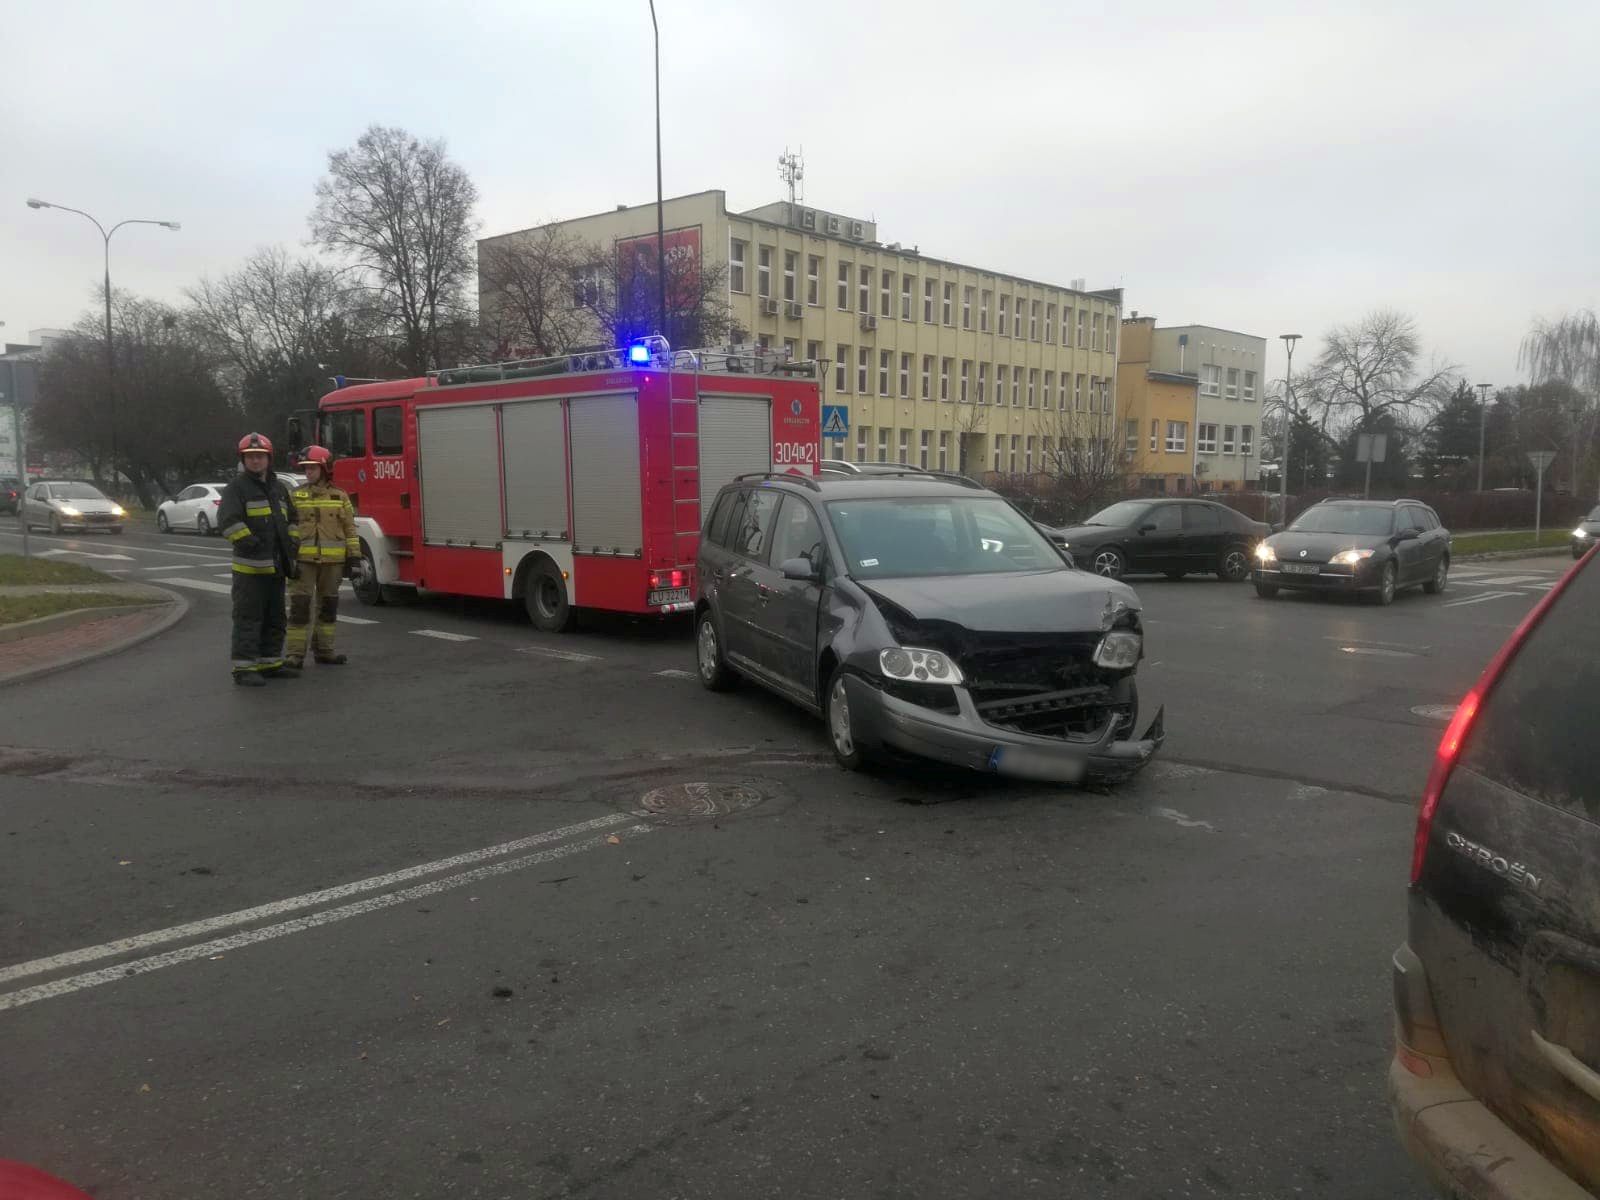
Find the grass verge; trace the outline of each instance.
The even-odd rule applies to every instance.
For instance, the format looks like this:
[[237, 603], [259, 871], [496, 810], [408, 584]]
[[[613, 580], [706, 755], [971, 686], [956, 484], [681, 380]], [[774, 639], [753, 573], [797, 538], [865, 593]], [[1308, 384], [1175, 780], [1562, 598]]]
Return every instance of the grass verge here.
[[135, 605], [161, 602], [149, 600], [144, 596], [98, 592], [52, 593], [15, 596], [0, 596], [0, 626], [12, 624], [81, 609]]
[[111, 577], [83, 565], [43, 558], [4, 554], [0, 556], [0, 585], [107, 584], [117, 582]]
[[1543, 530], [1537, 539], [1532, 531], [1517, 531], [1480, 534], [1456, 534], [1451, 541], [1455, 555], [1500, 551], [1528, 550], [1566, 547], [1570, 540], [1570, 530], [1566, 528]]

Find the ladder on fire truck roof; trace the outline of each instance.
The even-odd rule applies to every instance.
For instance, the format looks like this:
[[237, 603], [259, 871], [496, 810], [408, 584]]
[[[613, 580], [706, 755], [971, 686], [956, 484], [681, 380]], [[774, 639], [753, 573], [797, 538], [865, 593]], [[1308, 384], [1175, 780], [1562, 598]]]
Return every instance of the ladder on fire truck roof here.
[[814, 360], [790, 360], [783, 351], [758, 347], [731, 347], [674, 351], [665, 348], [665, 340], [651, 339], [662, 344], [652, 347], [648, 361], [635, 361], [626, 348], [593, 348], [538, 358], [477, 365], [465, 365], [428, 373], [442, 386], [505, 381], [573, 373], [613, 371], [638, 367], [706, 373], [781, 375], [799, 378], [818, 378], [819, 364]]

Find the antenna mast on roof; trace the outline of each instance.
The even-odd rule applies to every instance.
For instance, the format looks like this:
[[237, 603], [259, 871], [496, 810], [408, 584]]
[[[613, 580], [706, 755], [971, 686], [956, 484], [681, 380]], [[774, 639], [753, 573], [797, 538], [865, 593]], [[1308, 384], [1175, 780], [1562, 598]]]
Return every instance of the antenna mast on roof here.
[[799, 153], [791, 153], [786, 146], [784, 154], [778, 158], [779, 174], [787, 186], [789, 203], [793, 204], [799, 199], [803, 199], [803, 180], [804, 176], [803, 145]]

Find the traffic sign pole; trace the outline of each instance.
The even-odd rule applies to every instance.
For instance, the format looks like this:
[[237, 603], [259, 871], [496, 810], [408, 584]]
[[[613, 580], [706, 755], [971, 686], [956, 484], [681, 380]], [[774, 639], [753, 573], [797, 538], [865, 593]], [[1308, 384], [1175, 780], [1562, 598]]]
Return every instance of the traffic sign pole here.
[[[27, 488], [26, 454], [22, 436], [20, 387], [16, 383], [16, 367], [14, 362], [8, 362], [9, 401], [11, 410], [15, 466], [17, 476], [18, 498], [17, 514], [21, 529], [23, 558], [31, 557], [29, 529], [23, 513], [23, 501]], [[7, 393], [0, 391], [0, 400], [7, 400]]]
[[1542, 483], [1544, 471], [1557, 455], [1552, 451], [1528, 451], [1527, 456], [1531, 464], [1535, 466], [1536, 472], [1536, 547], [1542, 530]]

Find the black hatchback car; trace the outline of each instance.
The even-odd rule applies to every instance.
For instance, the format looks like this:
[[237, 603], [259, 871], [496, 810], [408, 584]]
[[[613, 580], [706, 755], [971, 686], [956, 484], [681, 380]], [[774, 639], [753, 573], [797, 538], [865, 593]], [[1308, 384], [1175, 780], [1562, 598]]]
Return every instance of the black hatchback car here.
[[1445, 1195], [1487, 1200], [1579, 1200], [1600, 1195], [1600, 769], [1593, 730], [1600, 679], [1600, 555], [1577, 563], [1522, 623], [1461, 702], [1442, 738], [1421, 801], [1413, 848], [1406, 941], [1392, 957], [1396, 1048], [1388, 1074], [1389, 1096], [1402, 1140]]
[[1051, 531], [1051, 541], [1069, 551], [1079, 567], [1113, 579], [1132, 573], [1160, 573], [1177, 580], [1187, 574], [1215, 573], [1227, 581], [1240, 582], [1249, 577], [1253, 552], [1258, 542], [1269, 534], [1271, 528], [1219, 503], [1200, 499], [1142, 500], [1120, 501], [1094, 514], [1085, 523]]
[[1391, 603], [1399, 589], [1419, 585], [1430, 594], [1442, 592], [1447, 585], [1451, 558], [1451, 537], [1432, 508], [1411, 500], [1383, 501], [1327, 499], [1303, 511], [1287, 529], [1270, 537], [1256, 548], [1255, 587], [1259, 597], [1271, 599], [1283, 588], [1362, 595], [1383, 606]]
[[699, 678], [709, 690], [725, 690], [739, 675], [752, 679], [825, 719], [835, 757], [849, 769], [881, 750], [898, 751], [979, 771], [1058, 781], [1126, 776], [1147, 763], [1164, 739], [1160, 712], [1137, 738], [1138, 696], [1134, 676], [1143, 651], [1140, 603], [1128, 585], [1075, 571], [1031, 522], [1001, 497], [960, 477], [907, 476], [746, 476], [721, 489], [707, 519], [698, 554], [697, 661]]

